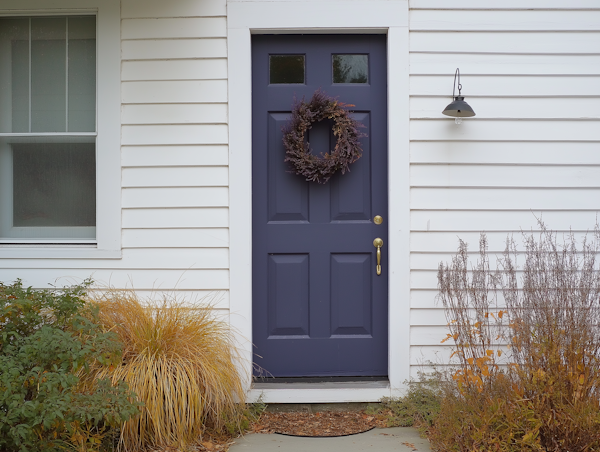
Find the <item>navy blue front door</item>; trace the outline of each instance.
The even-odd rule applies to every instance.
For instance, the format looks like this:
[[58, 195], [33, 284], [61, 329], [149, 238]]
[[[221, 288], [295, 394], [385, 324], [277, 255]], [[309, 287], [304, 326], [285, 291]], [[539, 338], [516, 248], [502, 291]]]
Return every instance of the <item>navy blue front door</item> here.
[[[388, 318], [387, 149], [387, 89], [386, 38], [382, 35], [256, 35], [252, 39], [253, 155], [253, 295], [253, 342], [255, 346], [255, 362], [273, 376], [386, 376], [388, 369]], [[282, 128], [289, 118], [294, 98], [309, 100], [317, 88], [347, 104], [354, 104], [352, 116], [366, 127], [361, 130], [369, 136], [362, 139], [363, 155], [345, 175], [336, 174], [324, 185], [306, 181], [291, 171], [282, 142]], [[329, 152], [336, 145], [330, 122], [315, 123], [307, 135], [313, 153]], [[373, 245], [374, 238], [382, 238], [381, 275], [376, 275], [377, 250]], [[383, 217], [382, 225], [373, 221], [377, 215]]]

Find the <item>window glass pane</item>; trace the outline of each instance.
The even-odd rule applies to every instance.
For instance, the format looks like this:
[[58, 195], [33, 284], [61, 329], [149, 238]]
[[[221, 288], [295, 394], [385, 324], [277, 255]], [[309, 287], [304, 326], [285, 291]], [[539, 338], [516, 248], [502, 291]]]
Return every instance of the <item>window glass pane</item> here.
[[270, 84], [305, 84], [305, 59], [304, 55], [270, 55]]
[[96, 20], [94, 15], [85, 17], [69, 17], [68, 22], [68, 106], [69, 110], [68, 119], [68, 131], [75, 132], [94, 132], [96, 128]]
[[[26, 133], [31, 132], [96, 132], [96, 16], [70, 16], [47, 18], [0, 18], [0, 132]], [[67, 118], [67, 103], [69, 112]]]
[[96, 199], [95, 190], [95, 144], [81, 143], [29, 144], [13, 144], [13, 227], [30, 226], [95, 226]]
[[333, 83], [337, 84], [358, 83], [364, 84], [368, 83], [368, 55], [352, 55], [334, 54], [332, 63], [333, 69]]
[[7, 137], [0, 140], [0, 239], [10, 239], [94, 238], [96, 219], [96, 182], [95, 141], [93, 137]]
[[29, 18], [0, 18], [0, 133], [23, 132], [29, 132]]
[[66, 132], [66, 18], [31, 18], [31, 132]]

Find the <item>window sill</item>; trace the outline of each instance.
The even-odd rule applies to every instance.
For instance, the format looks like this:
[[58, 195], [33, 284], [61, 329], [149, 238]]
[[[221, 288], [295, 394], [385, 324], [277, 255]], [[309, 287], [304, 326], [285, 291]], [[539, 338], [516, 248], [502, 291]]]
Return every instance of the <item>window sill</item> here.
[[121, 250], [111, 250], [99, 249], [94, 245], [38, 245], [34, 246], [28, 245], [0, 245], [0, 259], [122, 259], [122, 254]]

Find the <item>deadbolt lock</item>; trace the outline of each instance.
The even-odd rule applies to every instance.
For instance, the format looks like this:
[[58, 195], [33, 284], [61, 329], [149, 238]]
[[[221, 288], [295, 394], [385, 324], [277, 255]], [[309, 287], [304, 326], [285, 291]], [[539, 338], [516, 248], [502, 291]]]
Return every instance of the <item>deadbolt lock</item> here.
[[375, 224], [380, 225], [381, 223], [382, 225], [383, 219], [380, 215], [376, 215], [373, 220]]

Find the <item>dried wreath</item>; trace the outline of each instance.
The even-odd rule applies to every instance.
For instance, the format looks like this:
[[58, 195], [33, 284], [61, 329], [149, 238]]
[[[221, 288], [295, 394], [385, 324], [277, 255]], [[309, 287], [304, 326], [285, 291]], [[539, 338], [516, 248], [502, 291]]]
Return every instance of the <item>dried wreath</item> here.
[[[309, 103], [302, 101], [294, 103], [291, 120], [283, 127], [283, 141], [286, 151], [286, 162], [291, 162], [296, 174], [304, 176], [307, 181], [315, 181], [322, 184], [326, 183], [336, 171], [340, 170], [343, 174], [349, 170], [349, 165], [359, 159], [362, 154], [362, 150], [359, 139], [367, 135], [358, 131], [358, 127], [364, 127], [355, 120], [351, 118], [346, 108], [355, 105], [342, 103], [327, 95], [319, 89], [313, 95]], [[305, 135], [314, 123], [325, 119], [334, 119], [333, 132], [337, 140], [334, 150], [321, 156], [317, 156], [310, 153], [310, 146], [308, 142], [305, 143]]]

